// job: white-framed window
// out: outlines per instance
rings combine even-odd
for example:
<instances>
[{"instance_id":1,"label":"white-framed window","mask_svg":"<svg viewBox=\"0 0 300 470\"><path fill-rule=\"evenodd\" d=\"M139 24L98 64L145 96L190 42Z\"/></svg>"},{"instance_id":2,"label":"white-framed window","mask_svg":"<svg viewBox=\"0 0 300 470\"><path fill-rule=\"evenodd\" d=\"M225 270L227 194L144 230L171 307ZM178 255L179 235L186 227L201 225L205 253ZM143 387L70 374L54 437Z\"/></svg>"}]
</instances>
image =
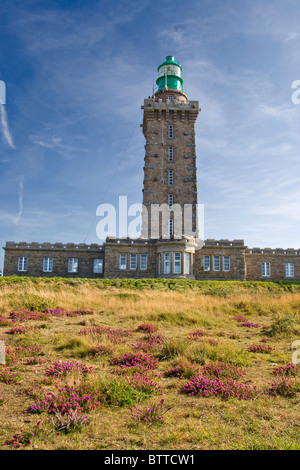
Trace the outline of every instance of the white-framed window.
<instances>
[{"instance_id":1,"label":"white-framed window","mask_svg":"<svg viewBox=\"0 0 300 470\"><path fill-rule=\"evenodd\" d=\"M168 99L171 101L175 100L174 99L174 96L172 95L168 95Z\"/></svg>"},{"instance_id":2,"label":"white-framed window","mask_svg":"<svg viewBox=\"0 0 300 470\"><path fill-rule=\"evenodd\" d=\"M71 273L77 273L78 271L78 258L69 258L68 261L68 272Z\"/></svg>"},{"instance_id":3,"label":"white-framed window","mask_svg":"<svg viewBox=\"0 0 300 470\"><path fill-rule=\"evenodd\" d=\"M229 272L230 270L230 256L223 256L223 271Z\"/></svg>"},{"instance_id":4,"label":"white-framed window","mask_svg":"<svg viewBox=\"0 0 300 470\"><path fill-rule=\"evenodd\" d=\"M164 256L164 273L166 274L170 274L171 269L170 258L170 253L165 253Z\"/></svg>"},{"instance_id":5,"label":"white-framed window","mask_svg":"<svg viewBox=\"0 0 300 470\"><path fill-rule=\"evenodd\" d=\"M147 254L141 254L140 257L140 270L147 270Z\"/></svg>"},{"instance_id":6,"label":"white-framed window","mask_svg":"<svg viewBox=\"0 0 300 470\"><path fill-rule=\"evenodd\" d=\"M204 255L204 271L210 271L210 256L208 255Z\"/></svg>"},{"instance_id":7,"label":"white-framed window","mask_svg":"<svg viewBox=\"0 0 300 470\"><path fill-rule=\"evenodd\" d=\"M169 185L172 186L173 184L173 170L169 170L169 177L168 182L169 180Z\"/></svg>"},{"instance_id":8,"label":"white-framed window","mask_svg":"<svg viewBox=\"0 0 300 470\"><path fill-rule=\"evenodd\" d=\"M294 277L294 263L286 263L285 266L285 273L286 277Z\"/></svg>"},{"instance_id":9,"label":"white-framed window","mask_svg":"<svg viewBox=\"0 0 300 470\"><path fill-rule=\"evenodd\" d=\"M169 219L169 235L172 236L173 234L173 219Z\"/></svg>"},{"instance_id":10,"label":"white-framed window","mask_svg":"<svg viewBox=\"0 0 300 470\"><path fill-rule=\"evenodd\" d=\"M270 276L270 263L268 262L264 262L262 263L261 264L261 272L262 276Z\"/></svg>"},{"instance_id":11,"label":"white-framed window","mask_svg":"<svg viewBox=\"0 0 300 470\"><path fill-rule=\"evenodd\" d=\"M158 273L160 276L161 272L162 256L160 253L158 256Z\"/></svg>"},{"instance_id":12,"label":"white-framed window","mask_svg":"<svg viewBox=\"0 0 300 470\"><path fill-rule=\"evenodd\" d=\"M173 206L173 194L169 194L168 198L168 202L169 208L172 208Z\"/></svg>"},{"instance_id":13,"label":"white-framed window","mask_svg":"<svg viewBox=\"0 0 300 470\"><path fill-rule=\"evenodd\" d=\"M47 257L46 256L43 260L43 272L52 272L53 270L53 258Z\"/></svg>"},{"instance_id":14,"label":"white-framed window","mask_svg":"<svg viewBox=\"0 0 300 470\"><path fill-rule=\"evenodd\" d=\"M169 162L173 162L173 148L171 145L169 148Z\"/></svg>"},{"instance_id":15,"label":"white-framed window","mask_svg":"<svg viewBox=\"0 0 300 470\"><path fill-rule=\"evenodd\" d=\"M169 138L173 138L173 125L169 125Z\"/></svg>"},{"instance_id":16,"label":"white-framed window","mask_svg":"<svg viewBox=\"0 0 300 470\"><path fill-rule=\"evenodd\" d=\"M214 256L213 257L213 270L216 271L220 271L220 256L218 255Z\"/></svg>"},{"instance_id":17,"label":"white-framed window","mask_svg":"<svg viewBox=\"0 0 300 470\"><path fill-rule=\"evenodd\" d=\"M28 258L26 257L19 257L18 260L18 271L23 271L23 272L27 271L28 267Z\"/></svg>"},{"instance_id":18,"label":"white-framed window","mask_svg":"<svg viewBox=\"0 0 300 470\"><path fill-rule=\"evenodd\" d=\"M190 255L189 253L185 253L184 256L184 268L185 274L190 274Z\"/></svg>"},{"instance_id":19,"label":"white-framed window","mask_svg":"<svg viewBox=\"0 0 300 470\"><path fill-rule=\"evenodd\" d=\"M132 270L136 270L137 268L137 254L130 254L130 269Z\"/></svg>"},{"instance_id":20,"label":"white-framed window","mask_svg":"<svg viewBox=\"0 0 300 470\"><path fill-rule=\"evenodd\" d=\"M180 274L181 272L181 253L174 253L174 273L176 274Z\"/></svg>"},{"instance_id":21,"label":"white-framed window","mask_svg":"<svg viewBox=\"0 0 300 470\"><path fill-rule=\"evenodd\" d=\"M120 268L121 270L125 270L127 267L127 255L125 254L120 254Z\"/></svg>"},{"instance_id":22,"label":"white-framed window","mask_svg":"<svg viewBox=\"0 0 300 470\"><path fill-rule=\"evenodd\" d=\"M93 273L103 273L103 259L94 259L93 262Z\"/></svg>"}]
</instances>

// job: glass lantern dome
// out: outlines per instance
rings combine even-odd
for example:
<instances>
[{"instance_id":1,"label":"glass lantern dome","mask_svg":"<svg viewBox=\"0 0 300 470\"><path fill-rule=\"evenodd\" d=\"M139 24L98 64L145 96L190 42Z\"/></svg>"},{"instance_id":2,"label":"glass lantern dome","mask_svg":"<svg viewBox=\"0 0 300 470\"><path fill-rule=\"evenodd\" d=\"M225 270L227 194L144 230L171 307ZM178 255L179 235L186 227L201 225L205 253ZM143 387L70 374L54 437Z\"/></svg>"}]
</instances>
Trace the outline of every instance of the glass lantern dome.
<instances>
[{"instance_id":1,"label":"glass lantern dome","mask_svg":"<svg viewBox=\"0 0 300 470\"><path fill-rule=\"evenodd\" d=\"M167 56L165 61L159 65L158 70L159 76L156 81L157 86L159 91L166 89L172 89L182 91L183 87L183 80L181 77L182 68L179 63L175 61L173 56Z\"/></svg>"}]
</instances>

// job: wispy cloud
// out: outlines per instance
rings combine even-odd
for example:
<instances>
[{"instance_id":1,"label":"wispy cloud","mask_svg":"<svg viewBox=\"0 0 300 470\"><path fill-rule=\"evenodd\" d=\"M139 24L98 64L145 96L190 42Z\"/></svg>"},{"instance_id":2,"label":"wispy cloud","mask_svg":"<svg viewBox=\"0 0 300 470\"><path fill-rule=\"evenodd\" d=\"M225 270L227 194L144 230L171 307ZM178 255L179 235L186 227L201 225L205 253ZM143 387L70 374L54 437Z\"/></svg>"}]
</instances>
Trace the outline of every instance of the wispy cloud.
<instances>
[{"instance_id":1,"label":"wispy cloud","mask_svg":"<svg viewBox=\"0 0 300 470\"><path fill-rule=\"evenodd\" d=\"M1 102L0 104L1 126L3 135L6 142L12 149L15 149L16 148L14 144L12 136L9 130L8 125L7 114L4 106Z\"/></svg>"}]
</instances>

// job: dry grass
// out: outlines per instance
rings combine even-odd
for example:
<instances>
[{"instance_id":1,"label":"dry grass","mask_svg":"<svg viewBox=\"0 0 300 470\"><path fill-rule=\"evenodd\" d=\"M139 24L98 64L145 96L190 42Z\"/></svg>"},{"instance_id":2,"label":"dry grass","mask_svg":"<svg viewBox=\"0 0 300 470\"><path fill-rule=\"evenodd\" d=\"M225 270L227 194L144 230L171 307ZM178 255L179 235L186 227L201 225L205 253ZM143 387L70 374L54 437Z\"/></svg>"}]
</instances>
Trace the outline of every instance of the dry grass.
<instances>
[{"instance_id":1,"label":"dry grass","mask_svg":"<svg viewBox=\"0 0 300 470\"><path fill-rule=\"evenodd\" d=\"M22 429L32 432L37 422L41 420L40 430L32 442L24 447L30 449L149 449L300 449L299 430L300 415L299 392L291 398L283 397L270 398L263 394L250 401L232 399L225 401L217 397L202 398L179 393L188 379L164 376L166 371L182 362L189 362L201 370L204 364L223 361L246 370L245 383L257 386L261 392L266 391L274 379L272 375L273 363L284 365L291 362L291 342L300 338L299 308L300 304L300 290L297 284L288 289L277 286L231 283L199 286L191 283L178 289L161 284L161 288L137 288L105 286L93 281L33 280L4 282L0 287L0 315L7 316L11 310L26 307L33 311L57 307L72 311L82 308L93 310L94 314L71 317L52 317L48 320L26 322L27 326L35 327L23 334L14 336L6 334L7 326L0 327L0 338L11 348L41 345L46 355L40 357L46 362L35 365L25 365L25 356L9 367L0 366L0 372L5 367L20 376L20 381L14 384L0 383L0 449L12 448L4 443ZM79 361L93 367L96 373L86 377L67 376L69 384L74 379L94 391L100 390L100 406L89 413L90 423L77 432L57 434L45 412L39 415L25 413L34 398L20 393L30 386L36 383L50 391L66 383L66 378L57 378L53 384L45 384L46 370L56 361ZM152 378L161 388L161 394L142 398L125 387L126 376L116 374L116 368L110 364L109 356L94 356L94 348L99 345L111 347L113 356L131 352L140 352L132 346L144 340L144 333L135 331L142 323L151 323L157 327L157 334L163 336L163 341L153 354L158 360L158 366L152 373ZM162 399L173 408L165 414L160 426L133 420L130 410L130 400L137 400L137 406L142 407L157 403ZM129 332L120 343L112 342L112 338L105 334L98 336L93 332L99 326ZM248 347L261 341L268 334L273 350L268 354L247 352ZM243 327L233 318L241 314L251 323L260 324L259 328ZM189 340L189 333L201 330L206 334L197 340ZM88 330L89 334L81 334L82 330ZM129 402L120 406L121 400ZM25 324L18 321L15 325Z\"/></svg>"}]
</instances>

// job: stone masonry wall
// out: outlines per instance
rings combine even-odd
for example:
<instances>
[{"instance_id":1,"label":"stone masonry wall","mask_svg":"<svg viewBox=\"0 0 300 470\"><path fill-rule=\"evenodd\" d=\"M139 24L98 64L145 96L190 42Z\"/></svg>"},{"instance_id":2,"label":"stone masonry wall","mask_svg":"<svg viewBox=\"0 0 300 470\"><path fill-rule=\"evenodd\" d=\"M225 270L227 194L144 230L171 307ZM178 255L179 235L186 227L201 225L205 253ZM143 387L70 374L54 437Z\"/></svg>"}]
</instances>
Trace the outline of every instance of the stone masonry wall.
<instances>
[{"instance_id":1,"label":"stone masonry wall","mask_svg":"<svg viewBox=\"0 0 300 470\"><path fill-rule=\"evenodd\" d=\"M48 243L29 243L23 242L17 243L11 242L7 242L4 248L5 254L4 275L12 275L40 277L51 277L55 276L62 277L85 277L89 278L103 277L103 273L93 273L93 263L94 259L104 259L104 251L102 246L95 244L88 245L82 244L77 245L72 243L65 244L59 243L52 244ZM68 273L68 258L78 258L78 273ZM53 258L53 272L43 272L43 258ZM18 271L18 261L19 257L28 257L28 267L27 271Z\"/></svg>"},{"instance_id":2,"label":"stone masonry wall","mask_svg":"<svg viewBox=\"0 0 300 470\"><path fill-rule=\"evenodd\" d=\"M300 280L300 249L296 250L292 249L274 249L268 248L264 249L254 248L252 249L247 249L245 253L246 276L246 280L268 280L272 281L285 280ZM294 277L286 277L285 264L290 262L294 267ZM270 276L262 276L262 263L270 263Z\"/></svg>"},{"instance_id":3,"label":"stone masonry wall","mask_svg":"<svg viewBox=\"0 0 300 470\"><path fill-rule=\"evenodd\" d=\"M245 265L244 256L245 248L243 240L235 240L231 241L227 240L206 240L204 245L201 249L196 251L195 257L194 270L195 278L199 280L245 280ZM205 255L210 257L210 269L207 271L204 270L204 257ZM224 270L224 256L229 256L230 264L229 272ZM214 256L219 256L220 265L218 270L214 270Z\"/></svg>"},{"instance_id":4,"label":"stone masonry wall","mask_svg":"<svg viewBox=\"0 0 300 470\"><path fill-rule=\"evenodd\" d=\"M104 277L109 278L152 278L156 277L156 249L151 241L147 242L140 241L140 242L128 240L119 240L114 240L106 241L105 246L105 266ZM140 254L147 254L147 270L141 270L140 268ZM130 254L137 254L137 269L130 269ZM120 255L125 253L127 264L126 269L120 269Z\"/></svg>"}]
</instances>

